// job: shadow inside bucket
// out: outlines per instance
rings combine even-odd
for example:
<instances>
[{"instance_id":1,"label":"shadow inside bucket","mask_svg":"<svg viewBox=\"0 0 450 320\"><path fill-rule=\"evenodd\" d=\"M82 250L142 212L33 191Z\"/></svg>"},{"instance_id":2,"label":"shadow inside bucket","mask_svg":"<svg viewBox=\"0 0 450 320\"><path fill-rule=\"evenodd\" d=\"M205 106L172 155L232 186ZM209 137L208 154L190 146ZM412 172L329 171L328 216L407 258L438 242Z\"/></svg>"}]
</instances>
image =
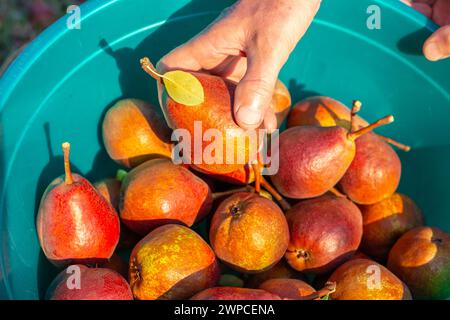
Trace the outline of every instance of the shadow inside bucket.
<instances>
[{"instance_id":1,"label":"shadow inside bucket","mask_svg":"<svg viewBox=\"0 0 450 320\"><path fill-rule=\"evenodd\" d=\"M450 233L450 227L439 222L446 221L450 207L450 200L448 196L448 182L450 179L450 172L441 170L441 168L447 166L450 161L450 145L445 146L424 147L414 148L409 152L403 152L399 153L402 164L402 177L399 190L412 198L416 202L426 218L427 225L438 227ZM426 168L426 170L417 170L417 168Z\"/></svg>"},{"instance_id":2,"label":"shadow inside bucket","mask_svg":"<svg viewBox=\"0 0 450 320\"><path fill-rule=\"evenodd\" d=\"M320 96L321 94L313 90L307 89L306 90L306 85L303 84L299 82L295 79L290 79L287 85L290 95L291 93L292 106L294 106L298 101L314 96Z\"/></svg>"},{"instance_id":3,"label":"shadow inside bucket","mask_svg":"<svg viewBox=\"0 0 450 320\"><path fill-rule=\"evenodd\" d=\"M434 23L428 21L426 26L413 32L402 38L397 42L397 47L401 52L412 55L421 56L423 55L423 44L431 34L430 29L435 27Z\"/></svg>"},{"instance_id":4,"label":"shadow inside bucket","mask_svg":"<svg viewBox=\"0 0 450 320\"><path fill-rule=\"evenodd\" d=\"M103 139L102 128L103 120L107 112L119 99L115 99L113 102L104 109L99 119L99 123L97 129L97 134L98 144L102 147L97 153L94 159L90 170L86 173L85 178L89 180L92 183L94 183L101 179L111 177L115 177L118 169L122 168L112 160L109 156L104 146Z\"/></svg>"}]
</instances>

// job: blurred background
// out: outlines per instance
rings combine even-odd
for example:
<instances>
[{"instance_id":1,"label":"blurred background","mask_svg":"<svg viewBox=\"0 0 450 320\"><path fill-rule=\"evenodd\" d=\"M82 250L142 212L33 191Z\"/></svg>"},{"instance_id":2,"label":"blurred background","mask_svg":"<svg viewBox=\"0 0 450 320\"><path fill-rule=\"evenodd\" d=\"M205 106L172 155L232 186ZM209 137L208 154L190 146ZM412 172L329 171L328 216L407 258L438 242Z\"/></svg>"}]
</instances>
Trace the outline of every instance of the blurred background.
<instances>
[{"instance_id":1,"label":"blurred background","mask_svg":"<svg viewBox=\"0 0 450 320\"><path fill-rule=\"evenodd\" d=\"M44 29L60 17L66 14L67 7L71 5L79 5L87 0L0 0L0 74L16 55L33 39Z\"/></svg>"}]
</instances>

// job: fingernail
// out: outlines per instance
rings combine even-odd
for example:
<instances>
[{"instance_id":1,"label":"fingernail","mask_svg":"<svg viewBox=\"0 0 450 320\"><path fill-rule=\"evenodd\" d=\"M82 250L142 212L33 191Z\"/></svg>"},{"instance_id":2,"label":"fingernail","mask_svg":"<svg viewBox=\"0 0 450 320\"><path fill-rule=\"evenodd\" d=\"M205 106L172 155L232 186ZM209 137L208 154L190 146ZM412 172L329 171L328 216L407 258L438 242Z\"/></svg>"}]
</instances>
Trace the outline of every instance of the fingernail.
<instances>
[{"instance_id":1,"label":"fingernail","mask_svg":"<svg viewBox=\"0 0 450 320\"><path fill-rule=\"evenodd\" d=\"M435 43L431 43L426 47L425 52L426 56L429 60L434 61L440 60L443 56L439 46Z\"/></svg>"},{"instance_id":2,"label":"fingernail","mask_svg":"<svg viewBox=\"0 0 450 320\"><path fill-rule=\"evenodd\" d=\"M262 121L261 113L258 111L248 107L242 107L238 109L237 115L238 121L245 125L252 126L259 125Z\"/></svg>"}]
</instances>

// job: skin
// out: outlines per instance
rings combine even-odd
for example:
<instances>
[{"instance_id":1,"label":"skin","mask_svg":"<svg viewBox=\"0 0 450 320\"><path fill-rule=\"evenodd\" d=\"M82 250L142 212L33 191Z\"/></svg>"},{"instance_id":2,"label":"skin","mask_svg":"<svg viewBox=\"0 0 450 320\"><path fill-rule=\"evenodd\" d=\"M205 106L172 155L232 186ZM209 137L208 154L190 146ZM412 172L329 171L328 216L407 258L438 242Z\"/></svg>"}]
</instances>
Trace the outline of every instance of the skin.
<instances>
[{"instance_id":1,"label":"skin","mask_svg":"<svg viewBox=\"0 0 450 320\"><path fill-rule=\"evenodd\" d=\"M279 169L277 173L271 177L272 182L280 193L288 198L302 199L316 197L322 195L335 186L345 173L354 158L355 152L355 142L347 137L348 131L338 126L334 127L298 126L289 129L280 134L278 155L279 163ZM277 157L276 153L273 157Z\"/></svg>"},{"instance_id":2,"label":"skin","mask_svg":"<svg viewBox=\"0 0 450 320\"><path fill-rule=\"evenodd\" d=\"M294 279L305 280L305 276L290 267L288 263L283 259L271 268L263 272L251 275L246 282L246 287L253 288L257 288L264 282L271 279L276 279L280 278L287 279Z\"/></svg>"},{"instance_id":3,"label":"skin","mask_svg":"<svg viewBox=\"0 0 450 320\"><path fill-rule=\"evenodd\" d=\"M277 295L283 299L302 300L303 297L313 294L316 290L305 282L300 280L294 279L280 279L271 279L266 281L260 285L259 289L261 289L271 293Z\"/></svg>"},{"instance_id":4,"label":"skin","mask_svg":"<svg viewBox=\"0 0 450 320\"><path fill-rule=\"evenodd\" d=\"M186 299L203 290L216 285L220 275L219 267L214 253L207 243L197 234L188 228L180 225L166 225L156 229L150 233L138 243L131 253L129 274L130 286L136 299L145 300L153 300L157 299L170 300Z\"/></svg>"},{"instance_id":5,"label":"skin","mask_svg":"<svg viewBox=\"0 0 450 320\"><path fill-rule=\"evenodd\" d=\"M76 265L80 271L80 289L69 289L68 284L73 283L72 279L75 274L72 269L68 274L67 270L62 271L53 281L48 290L46 295L46 299L51 300L133 300L133 296L126 280L119 274L112 270L104 268L89 268L83 265Z\"/></svg>"},{"instance_id":6,"label":"skin","mask_svg":"<svg viewBox=\"0 0 450 320\"><path fill-rule=\"evenodd\" d=\"M254 289L231 287L215 287L213 288L207 289L197 294L190 299L193 300L281 300L278 296L263 290L258 289Z\"/></svg>"},{"instance_id":7,"label":"skin","mask_svg":"<svg viewBox=\"0 0 450 320\"><path fill-rule=\"evenodd\" d=\"M242 128L249 129L255 129L263 123L268 130L274 130L278 123L273 111L269 106L280 70L297 43L305 33L318 9L320 4L320 0L271 0L263 1L241 0L225 10L215 21L198 35L188 42L172 51L159 62L158 67L161 71L180 69L207 72L229 78L239 83L235 91L235 97L233 106L235 119Z\"/></svg>"},{"instance_id":8,"label":"skin","mask_svg":"<svg viewBox=\"0 0 450 320\"><path fill-rule=\"evenodd\" d=\"M329 280L336 283L336 291L330 295L332 300L411 300L411 295L409 290L404 283L385 267L373 261L366 259L353 259L342 265L334 271ZM380 283L377 285L374 271L371 269L380 271Z\"/></svg>"},{"instance_id":9,"label":"skin","mask_svg":"<svg viewBox=\"0 0 450 320\"><path fill-rule=\"evenodd\" d=\"M320 6L320 0L269 0L263 1L241 0L223 12L212 24L191 40L177 48L162 58L158 65L161 72L168 70L179 69L208 72L232 79L240 84L236 88L234 104L234 112L237 123L244 129L253 129L259 127L263 121L265 127L269 130L276 128L277 119L267 103L272 94L279 71L298 42L306 32ZM423 48L424 54L431 62L450 57L450 0L414 0L412 6L432 19L442 27L425 42ZM410 1L401 0L410 6Z\"/></svg>"},{"instance_id":10,"label":"skin","mask_svg":"<svg viewBox=\"0 0 450 320\"><path fill-rule=\"evenodd\" d=\"M73 174L73 184L66 184L63 177L56 178L47 188L41 200L36 223L40 244L47 258L57 266L75 263L98 263L110 258L119 240L120 224L118 216L114 209L87 180L77 174Z\"/></svg>"},{"instance_id":11,"label":"skin","mask_svg":"<svg viewBox=\"0 0 450 320\"><path fill-rule=\"evenodd\" d=\"M285 255L288 263L295 269L299 271L318 273L325 273L331 270L344 261L350 259L353 253L358 249L362 235L362 218L359 209L350 201L345 198L326 195L321 197L300 202L289 210L286 214L290 233L290 240L288 249Z\"/></svg>"},{"instance_id":12,"label":"skin","mask_svg":"<svg viewBox=\"0 0 450 320\"><path fill-rule=\"evenodd\" d=\"M450 296L450 288L448 284L450 283L450 234L436 228L426 227L418 227L407 232L398 240L390 251L387 265L390 270L406 283L411 290L415 299L448 299Z\"/></svg>"},{"instance_id":13,"label":"skin","mask_svg":"<svg viewBox=\"0 0 450 320\"><path fill-rule=\"evenodd\" d=\"M450 57L450 0L415 0L411 1L403 0L401 1L411 6L441 26L441 27L426 40L423 46L423 52L426 58L431 61L438 61Z\"/></svg>"},{"instance_id":14,"label":"skin","mask_svg":"<svg viewBox=\"0 0 450 320\"><path fill-rule=\"evenodd\" d=\"M382 201L372 205L363 205L359 206L363 217L363 236L361 244L362 249L369 255L381 261L385 261L391 248L398 239L406 232L416 227L424 225L424 223L421 211L411 199L403 194L395 193L390 197Z\"/></svg>"},{"instance_id":15,"label":"skin","mask_svg":"<svg viewBox=\"0 0 450 320\"><path fill-rule=\"evenodd\" d=\"M339 183L340 188L351 200L359 204L373 204L389 197L395 192L399 184L401 175L401 162L396 152L385 142L375 134L371 132L362 136L356 140L356 154L351 164Z\"/></svg>"},{"instance_id":16,"label":"skin","mask_svg":"<svg viewBox=\"0 0 450 320\"><path fill-rule=\"evenodd\" d=\"M289 240L289 233L287 223L283 213L279 207L272 201L252 193L240 192L233 195L221 202L212 219L210 229L210 242L218 258L238 271L249 273L263 271L274 265L284 256Z\"/></svg>"},{"instance_id":17,"label":"skin","mask_svg":"<svg viewBox=\"0 0 450 320\"><path fill-rule=\"evenodd\" d=\"M120 208L120 216L124 224L136 233L144 235L156 227L170 223L180 223L189 226L206 215L212 207L212 194L207 184L184 167L173 164L170 159L152 159L129 172L123 181L122 186Z\"/></svg>"},{"instance_id":18,"label":"skin","mask_svg":"<svg viewBox=\"0 0 450 320\"><path fill-rule=\"evenodd\" d=\"M107 151L110 157L118 163L129 168L135 167L140 164L150 159L158 157L171 157L171 147L170 140L171 132L162 118L159 114L155 112L155 108L143 101L135 99L126 99L118 102L108 110L103 121L102 128L103 140Z\"/></svg>"}]
</instances>

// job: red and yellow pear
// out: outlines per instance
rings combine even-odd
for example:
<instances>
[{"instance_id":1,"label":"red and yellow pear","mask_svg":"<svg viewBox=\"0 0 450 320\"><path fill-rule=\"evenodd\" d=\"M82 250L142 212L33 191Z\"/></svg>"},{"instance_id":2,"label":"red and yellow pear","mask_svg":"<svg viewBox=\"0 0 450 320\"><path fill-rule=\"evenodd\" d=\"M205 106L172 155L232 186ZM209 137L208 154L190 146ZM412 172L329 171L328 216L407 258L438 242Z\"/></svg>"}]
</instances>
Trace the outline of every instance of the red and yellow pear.
<instances>
[{"instance_id":1,"label":"red and yellow pear","mask_svg":"<svg viewBox=\"0 0 450 320\"><path fill-rule=\"evenodd\" d=\"M278 279L270 279L266 281L259 286L259 289L261 289L276 295L282 298L282 299L301 300L315 293L316 291L314 288L302 280L277 278Z\"/></svg>"},{"instance_id":2,"label":"red and yellow pear","mask_svg":"<svg viewBox=\"0 0 450 320\"><path fill-rule=\"evenodd\" d=\"M417 227L404 234L394 245L389 254L387 265L388 268L408 285L415 299L450 299L450 234L437 228L427 227Z\"/></svg>"},{"instance_id":3,"label":"red and yellow pear","mask_svg":"<svg viewBox=\"0 0 450 320\"><path fill-rule=\"evenodd\" d=\"M131 170L123 180L120 205L120 217L124 224L133 231L139 234L144 235L158 226L171 223L178 223L191 226L208 213L212 205L212 194L209 187L206 183L183 166L173 164L170 159L161 158L150 160Z\"/></svg>"},{"instance_id":4,"label":"red and yellow pear","mask_svg":"<svg viewBox=\"0 0 450 320\"><path fill-rule=\"evenodd\" d=\"M127 281L118 273L110 269L104 268L89 268L83 265L72 265L60 272L51 284L47 291L46 296L46 300L133 300L133 296Z\"/></svg>"},{"instance_id":5,"label":"red and yellow pear","mask_svg":"<svg viewBox=\"0 0 450 320\"><path fill-rule=\"evenodd\" d=\"M239 192L222 201L213 216L210 228L210 242L213 249L219 259L231 267L242 272L251 273L261 272L273 266L284 256L289 240L289 233L286 219L282 211L273 201L253 193Z\"/></svg>"},{"instance_id":6,"label":"red and yellow pear","mask_svg":"<svg viewBox=\"0 0 450 320\"><path fill-rule=\"evenodd\" d=\"M170 300L188 299L195 294L205 289L212 287L217 284L220 274L219 266L213 251L201 237L189 228L179 225L170 224L159 227L151 232L137 244L131 253L129 275L130 285L135 298L141 300L153 300L157 299Z\"/></svg>"},{"instance_id":7,"label":"red and yellow pear","mask_svg":"<svg viewBox=\"0 0 450 320\"><path fill-rule=\"evenodd\" d=\"M213 287L205 290L193 296L190 300L282 300L278 296L263 290L259 289L255 289L232 287Z\"/></svg>"},{"instance_id":8,"label":"red and yellow pear","mask_svg":"<svg viewBox=\"0 0 450 320\"><path fill-rule=\"evenodd\" d=\"M163 118L155 111L155 107L143 101L136 99L125 99L119 101L108 110L103 121L102 128L103 139L106 150L111 158L118 163L126 167L131 168L136 166L150 159L161 157L171 158L171 131L167 126Z\"/></svg>"},{"instance_id":9,"label":"red and yellow pear","mask_svg":"<svg viewBox=\"0 0 450 320\"><path fill-rule=\"evenodd\" d=\"M362 220L361 213L357 206L346 198L329 195L325 195L314 199L311 199L300 202L294 206L285 214L288 222L290 235L290 242L285 256L289 264L295 269L299 271L317 273L325 273L331 271L340 264L350 259L359 247L362 235Z\"/></svg>"},{"instance_id":10,"label":"red and yellow pear","mask_svg":"<svg viewBox=\"0 0 450 320\"><path fill-rule=\"evenodd\" d=\"M403 194L395 193L390 197L375 204L369 205L359 205L363 219L363 235L361 245L361 249L370 256L381 261L385 261L390 250L397 240L406 232L418 226L422 226L424 222L421 211L417 206L412 199Z\"/></svg>"},{"instance_id":11,"label":"red and yellow pear","mask_svg":"<svg viewBox=\"0 0 450 320\"><path fill-rule=\"evenodd\" d=\"M104 262L111 257L119 240L120 227L118 215L112 206L86 179L79 175L71 172L69 159L70 143L63 143L65 175L57 178L48 186L41 200L36 222L39 241L46 257L55 265L66 265L76 263L92 264Z\"/></svg>"},{"instance_id":12,"label":"red and yellow pear","mask_svg":"<svg viewBox=\"0 0 450 320\"><path fill-rule=\"evenodd\" d=\"M339 126L328 127L314 126L298 126L285 130L278 138L278 147L272 157L279 160L279 168L276 174L271 177L273 183L279 192L286 197L298 199L313 198L324 194L335 186L345 174L354 160L356 152L356 141L375 128L379 126L393 122L393 116L387 116L370 125L357 130L349 130Z\"/></svg>"},{"instance_id":13,"label":"red and yellow pear","mask_svg":"<svg viewBox=\"0 0 450 320\"><path fill-rule=\"evenodd\" d=\"M354 201L361 204L372 204L380 201L392 195L397 189L401 174L401 164L398 155L387 143L390 143L405 151L409 151L410 147L397 142L389 138L373 133L367 133L355 141L356 149L354 159L339 183L341 190ZM357 130L367 126L367 122L356 114L361 106L360 101L354 101L352 111L339 101L326 97L320 96L306 99L301 101L295 105L288 119L288 127L315 125L326 127L340 126L348 130Z\"/></svg>"},{"instance_id":14,"label":"red and yellow pear","mask_svg":"<svg viewBox=\"0 0 450 320\"><path fill-rule=\"evenodd\" d=\"M332 300L411 300L411 294L407 286L389 270L383 266L369 259L352 259L339 267L334 271L329 280L336 283L336 291L330 295Z\"/></svg>"}]
</instances>

